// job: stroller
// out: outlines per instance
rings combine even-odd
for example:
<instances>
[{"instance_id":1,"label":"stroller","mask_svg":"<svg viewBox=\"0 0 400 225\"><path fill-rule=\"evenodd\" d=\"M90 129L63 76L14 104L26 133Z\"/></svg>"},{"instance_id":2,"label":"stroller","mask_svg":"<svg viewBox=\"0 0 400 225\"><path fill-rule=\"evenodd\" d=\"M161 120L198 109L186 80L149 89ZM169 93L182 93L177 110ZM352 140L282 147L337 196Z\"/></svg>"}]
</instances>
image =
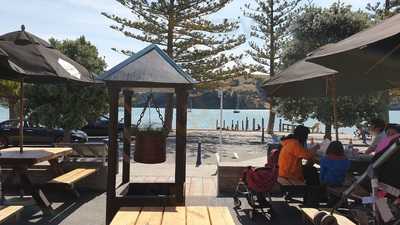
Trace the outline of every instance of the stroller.
<instances>
[{"instance_id":1,"label":"stroller","mask_svg":"<svg viewBox=\"0 0 400 225\"><path fill-rule=\"evenodd\" d=\"M264 209L268 209L268 214L271 219L273 215L273 211L270 204L271 200L271 195L270 193L273 187L277 183L278 173L278 164L279 150L275 149L271 151L271 152L268 158L268 163L263 167L254 169L254 168L250 166L245 170L244 170L240 179L236 187L236 190L233 197L235 209L240 209L241 203L240 197L245 197L248 203L253 209L249 212L249 217L252 219L255 213L259 210L265 215Z\"/></svg>"}]
</instances>

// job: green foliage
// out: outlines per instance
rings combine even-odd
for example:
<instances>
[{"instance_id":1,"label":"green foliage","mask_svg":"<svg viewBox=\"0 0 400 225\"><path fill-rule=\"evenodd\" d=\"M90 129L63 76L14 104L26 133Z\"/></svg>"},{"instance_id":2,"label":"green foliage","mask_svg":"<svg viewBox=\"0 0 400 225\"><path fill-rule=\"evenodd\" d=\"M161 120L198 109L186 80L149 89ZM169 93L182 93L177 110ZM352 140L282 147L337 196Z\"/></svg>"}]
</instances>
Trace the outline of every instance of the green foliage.
<instances>
[{"instance_id":1,"label":"green foliage","mask_svg":"<svg viewBox=\"0 0 400 225\"><path fill-rule=\"evenodd\" d=\"M251 4L249 3L245 5L244 15L252 19L256 24L251 26L251 35L254 39L249 42L251 49L247 51L254 61L258 63L257 69L265 73L269 68L269 75L274 76L276 72L276 68L280 67L283 47L287 43L289 36L289 28L292 22L292 20L297 10L296 9L301 0L267 0L269 1L261 0L256 0Z\"/></svg>"},{"instance_id":2,"label":"green foliage","mask_svg":"<svg viewBox=\"0 0 400 225\"><path fill-rule=\"evenodd\" d=\"M28 99L27 104L27 109L33 121L51 127L59 127L68 130L82 127L88 120L92 120L107 112L107 95L105 87L89 86L82 86L68 82L60 84L36 84L27 86L26 95ZM61 41L53 39L49 39L51 44L69 57L87 68L90 72L97 73L101 73L106 68L106 64L103 58L98 56L97 48L88 41L83 36L75 40L65 40Z\"/></svg>"},{"instance_id":3,"label":"green foliage","mask_svg":"<svg viewBox=\"0 0 400 225\"><path fill-rule=\"evenodd\" d=\"M400 0L385 0L384 5L380 2L376 2L375 4L368 3L366 8L369 12L372 19L377 20L381 20L385 18L385 17L389 17L394 15L400 13Z\"/></svg>"},{"instance_id":4,"label":"green foliage","mask_svg":"<svg viewBox=\"0 0 400 225\"><path fill-rule=\"evenodd\" d=\"M245 42L245 35L234 35L239 27L238 21L230 21L226 19L219 23L214 22L208 17L224 8L232 0L188 0L184 1L180 0L165 0L153 1L131 0L116 0L121 4L131 10L134 16L133 20L104 12L101 14L117 23L110 28L122 33L126 36L143 42L156 44L164 48L169 55L190 74L196 79L201 82L207 82L226 79L227 78L240 75L245 73L245 68L240 61L242 55L227 54L227 51L231 50ZM235 62L236 65L232 67L227 67L229 62ZM121 52L127 54L132 54L130 50L122 50Z\"/></svg>"},{"instance_id":5,"label":"green foliage","mask_svg":"<svg viewBox=\"0 0 400 225\"><path fill-rule=\"evenodd\" d=\"M293 39L286 47L283 59L283 67L286 67L303 58L311 51L325 44L339 41L370 26L370 21L366 13L359 11L352 11L350 6L335 3L329 8L322 8L311 5L306 6L297 17L292 28ZM361 96L337 97L338 127L345 127L352 126L366 120L383 115L387 107L385 99L386 93L373 93ZM326 124L332 124L332 103L330 98L281 98L277 100L277 111L286 119L302 123L309 118L315 118Z\"/></svg>"}]
</instances>

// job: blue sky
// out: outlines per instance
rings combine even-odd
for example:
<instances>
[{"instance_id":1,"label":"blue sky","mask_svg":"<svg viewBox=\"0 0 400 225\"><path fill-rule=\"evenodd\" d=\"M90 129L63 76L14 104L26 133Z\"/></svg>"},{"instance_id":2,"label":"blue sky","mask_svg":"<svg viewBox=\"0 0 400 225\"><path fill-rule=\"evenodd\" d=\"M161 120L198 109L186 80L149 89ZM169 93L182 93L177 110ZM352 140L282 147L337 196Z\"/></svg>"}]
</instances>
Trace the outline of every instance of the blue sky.
<instances>
[{"instance_id":1,"label":"blue sky","mask_svg":"<svg viewBox=\"0 0 400 225\"><path fill-rule=\"evenodd\" d=\"M147 44L136 41L110 29L109 26L113 22L99 14L104 11L110 13L132 17L129 10L123 7L114 0L9 0L0 0L0 34L2 34L20 29L21 24L26 25L26 30L46 39L53 37L57 39L73 39L83 35L95 45L99 48L100 55L104 56L109 68L117 64L127 57L123 55L115 52L110 48L127 49L137 51L146 46ZM234 0L230 5L212 17L218 21L224 18L241 17L241 32L248 33L249 20L243 17L240 9L244 3L253 1L251 0ZM350 4L356 9L364 9L367 3L374 3L382 0L340 0L346 4ZM338 0L313 0L316 5L327 6Z\"/></svg>"}]
</instances>

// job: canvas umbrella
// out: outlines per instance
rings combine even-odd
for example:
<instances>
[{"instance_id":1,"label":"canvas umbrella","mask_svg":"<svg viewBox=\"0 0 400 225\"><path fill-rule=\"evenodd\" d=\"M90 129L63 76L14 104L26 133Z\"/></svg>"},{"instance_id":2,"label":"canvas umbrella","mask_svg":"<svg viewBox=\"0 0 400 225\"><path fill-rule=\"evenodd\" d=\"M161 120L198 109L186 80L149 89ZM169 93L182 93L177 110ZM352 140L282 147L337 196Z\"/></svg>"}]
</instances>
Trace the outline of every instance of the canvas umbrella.
<instances>
[{"instance_id":1,"label":"canvas umbrella","mask_svg":"<svg viewBox=\"0 0 400 225\"><path fill-rule=\"evenodd\" d=\"M379 79L383 79L389 82L395 83L400 81L399 71L400 73L400 14L385 20L370 28L355 34L343 40L333 44L326 45L309 54L306 60L347 74L352 73L358 74L367 78L379 76Z\"/></svg>"},{"instance_id":2,"label":"canvas umbrella","mask_svg":"<svg viewBox=\"0 0 400 225\"><path fill-rule=\"evenodd\" d=\"M64 55L42 39L30 33L25 31L25 27L22 25L21 30L5 34L0 37L0 79L12 80L20 82L20 152L23 152L23 94L23 88L24 82L35 83L46 83L71 81L79 83L90 83L94 82L94 76L81 65Z\"/></svg>"},{"instance_id":3,"label":"canvas umbrella","mask_svg":"<svg viewBox=\"0 0 400 225\"><path fill-rule=\"evenodd\" d=\"M293 97L297 96L310 97L332 97L333 119L333 123L336 130L336 139L338 139L337 124L337 115L336 102L337 96L347 96L363 94L370 92L393 88L392 84L383 80L374 79L376 80L367 79L362 76L357 76L357 74L344 74L328 68L302 60L297 62L269 80L264 83L264 88L268 96L275 97Z\"/></svg>"}]
</instances>

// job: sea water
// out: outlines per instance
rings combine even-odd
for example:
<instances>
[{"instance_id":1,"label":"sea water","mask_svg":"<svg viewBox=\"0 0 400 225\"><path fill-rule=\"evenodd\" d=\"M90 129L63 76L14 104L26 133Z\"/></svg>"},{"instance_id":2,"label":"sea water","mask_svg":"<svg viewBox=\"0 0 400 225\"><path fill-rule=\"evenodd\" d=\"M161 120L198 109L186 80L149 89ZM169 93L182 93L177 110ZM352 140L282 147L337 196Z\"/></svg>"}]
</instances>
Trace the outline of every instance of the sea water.
<instances>
[{"instance_id":1,"label":"sea water","mask_svg":"<svg viewBox=\"0 0 400 225\"><path fill-rule=\"evenodd\" d=\"M235 125L238 121L240 131L242 127L242 120L245 126L246 124L246 117L249 122L249 129L252 130L253 118L255 119L255 127L262 124L262 118L264 118L264 128L268 122L269 110L257 109L254 110L248 109L239 110L239 113L234 113L233 109L223 109L223 120L225 120L225 127L232 127L232 120ZM220 109L190 109L187 114L187 125L188 129L216 129L220 114ZM148 124L155 124L155 126L161 126L161 121L157 112L153 107L145 111L142 119L141 126L145 126ZM400 111L390 111L389 114L391 123L400 123ZM143 110L143 108L133 108L132 113L133 114L132 123L137 124L139 117ZM9 116L8 109L0 106L0 121L8 120ZM277 116L275 123L275 129L279 129L279 122L288 124L292 124L291 122ZM347 133L351 134L355 131L355 127L349 127L347 128L340 128L340 133ZM303 124L310 127L319 121L313 119L309 119ZM119 119L123 121L123 108L119 107ZM175 128L176 111L174 109L174 117L173 128ZM320 131L324 132L324 125L321 123ZM163 117L164 114L164 109L161 107L160 112Z\"/></svg>"}]
</instances>

